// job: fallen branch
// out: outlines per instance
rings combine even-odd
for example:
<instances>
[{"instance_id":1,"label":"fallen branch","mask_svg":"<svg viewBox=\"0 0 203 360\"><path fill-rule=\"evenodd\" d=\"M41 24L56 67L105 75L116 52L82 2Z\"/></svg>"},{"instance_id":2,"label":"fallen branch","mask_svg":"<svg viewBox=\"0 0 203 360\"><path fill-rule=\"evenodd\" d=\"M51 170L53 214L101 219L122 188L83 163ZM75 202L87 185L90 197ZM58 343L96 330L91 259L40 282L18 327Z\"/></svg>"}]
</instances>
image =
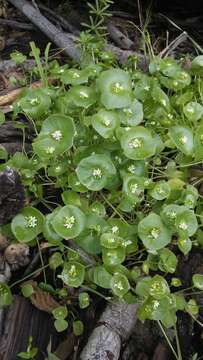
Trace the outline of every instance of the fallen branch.
<instances>
[{"instance_id":1,"label":"fallen branch","mask_svg":"<svg viewBox=\"0 0 203 360\"><path fill-rule=\"evenodd\" d=\"M13 20L4 19L0 18L0 25L2 25L7 26L13 28L17 28L25 30L33 30L35 29L33 25L31 24L24 23Z\"/></svg>"},{"instance_id":2,"label":"fallen branch","mask_svg":"<svg viewBox=\"0 0 203 360\"><path fill-rule=\"evenodd\" d=\"M134 43L132 43L134 42L130 39L117 28L112 22L108 22L107 27L109 34L111 38L120 48L128 50L132 48Z\"/></svg>"},{"instance_id":3,"label":"fallen branch","mask_svg":"<svg viewBox=\"0 0 203 360\"><path fill-rule=\"evenodd\" d=\"M18 9L35 25L52 41L68 55L72 59L79 62L81 57L81 52L77 45L74 41L78 39L76 36L66 33L60 30L49 21L46 17L42 15L38 9L33 6L26 0L8 0L8 2L15 6ZM141 68L143 68L146 61L144 55L135 52L130 50L123 50L115 46L108 44L106 49L113 52L117 58L120 63L125 63L129 56L135 56L139 59L138 63L141 64Z\"/></svg>"},{"instance_id":4,"label":"fallen branch","mask_svg":"<svg viewBox=\"0 0 203 360\"><path fill-rule=\"evenodd\" d=\"M136 312L138 304L128 304L121 302L116 302L107 306L102 315L96 327L89 338L88 342L82 351L80 355L80 360L107 360L111 359L118 360L120 355L121 346L122 342L126 341L130 335L134 327L137 320Z\"/></svg>"},{"instance_id":5,"label":"fallen branch","mask_svg":"<svg viewBox=\"0 0 203 360\"><path fill-rule=\"evenodd\" d=\"M66 35L63 31L60 30L50 22L47 18L42 15L38 9L31 5L28 1L24 0L8 0L8 2L15 6L18 9L34 24L45 34L58 46L63 49L66 54L72 59L78 61L80 60L80 51Z\"/></svg>"}]
</instances>

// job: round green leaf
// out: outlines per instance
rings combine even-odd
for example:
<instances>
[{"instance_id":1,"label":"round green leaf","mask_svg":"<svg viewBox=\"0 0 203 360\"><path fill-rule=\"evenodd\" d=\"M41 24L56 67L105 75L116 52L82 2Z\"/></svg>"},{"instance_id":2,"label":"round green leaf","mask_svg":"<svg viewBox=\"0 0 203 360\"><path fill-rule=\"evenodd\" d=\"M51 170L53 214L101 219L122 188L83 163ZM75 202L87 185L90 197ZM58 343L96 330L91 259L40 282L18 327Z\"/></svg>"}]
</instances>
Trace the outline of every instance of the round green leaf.
<instances>
[{"instance_id":1,"label":"round green leaf","mask_svg":"<svg viewBox=\"0 0 203 360\"><path fill-rule=\"evenodd\" d=\"M173 273L175 272L178 261L176 255L170 250L166 248L162 249L161 249L159 253L159 259L158 266L160 270L166 272Z\"/></svg>"},{"instance_id":2,"label":"round green leaf","mask_svg":"<svg viewBox=\"0 0 203 360\"><path fill-rule=\"evenodd\" d=\"M130 285L127 278L124 274L119 273L115 273L112 278L111 281L111 289L114 294L115 295L119 297L123 297L129 290L130 289Z\"/></svg>"},{"instance_id":3,"label":"round green leaf","mask_svg":"<svg viewBox=\"0 0 203 360\"><path fill-rule=\"evenodd\" d=\"M203 106L196 102L189 102L184 106L183 111L185 115L190 121L194 121L194 122L199 120L203 115Z\"/></svg>"},{"instance_id":4,"label":"round green leaf","mask_svg":"<svg viewBox=\"0 0 203 360\"><path fill-rule=\"evenodd\" d=\"M156 143L150 131L150 130L140 126L136 126L138 127L127 128L127 130L123 132L123 134L120 139L121 145L122 148L126 157L135 160L142 160L154 155L156 150Z\"/></svg>"},{"instance_id":5,"label":"round green leaf","mask_svg":"<svg viewBox=\"0 0 203 360\"><path fill-rule=\"evenodd\" d=\"M102 246L108 249L113 249L117 248L117 247L122 245L122 238L121 238L115 234L108 232L110 233L106 233L102 234L102 235L100 239L101 245Z\"/></svg>"},{"instance_id":6,"label":"round green leaf","mask_svg":"<svg viewBox=\"0 0 203 360\"><path fill-rule=\"evenodd\" d=\"M171 233L167 227L165 226L160 217L160 216L154 213L151 213L138 223L138 234L143 243L148 250L155 251L160 249L164 247L171 242Z\"/></svg>"},{"instance_id":7,"label":"round green leaf","mask_svg":"<svg viewBox=\"0 0 203 360\"><path fill-rule=\"evenodd\" d=\"M8 285L4 283L0 282L0 309L5 306L9 306L12 302L12 294L10 289Z\"/></svg>"},{"instance_id":8,"label":"round green leaf","mask_svg":"<svg viewBox=\"0 0 203 360\"><path fill-rule=\"evenodd\" d=\"M152 197L153 198L157 200L162 200L168 198L170 194L170 188L169 183L163 180L156 183L152 189L152 190L149 191L149 193Z\"/></svg>"},{"instance_id":9,"label":"round green leaf","mask_svg":"<svg viewBox=\"0 0 203 360\"><path fill-rule=\"evenodd\" d=\"M155 275L151 280L149 291L149 293L153 298L158 299L158 300L163 298L170 294L170 289L167 282L163 277L159 275Z\"/></svg>"},{"instance_id":10,"label":"round green leaf","mask_svg":"<svg viewBox=\"0 0 203 360\"><path fill-rule=\"evenodd\" d=\"M105 265L110 266L121 264L125 259L125 248L123 247L118 247L114 249L104 248L102 250L102 258Z\"/></svg>"},{"instance_id":11,"label":"round green leaf","mask_svg":"<svg viewBox=\"0 0 203 360\"><path fill-rule=\"evenodd\" d=\"M84 70L80 70L72 68L70 69L65 69L61 74L61 80L64 84L73 85L79 85L87 82L88 80L88 72Z\"/></svg>"},{"instance_id":12,"label":"round green leaf","mask_svg":"<svg viewBox=\"0 0 203 360\"><path fill-rule=\"evenodd\" d=\"M144 117L143 111L143 107L142 103L135 99L134 99L130 106L119 110L119 117L122 124L126 126L135 126L139 124L143 121L143 115Z\"/></svg>"},{"instance_id":13,"label":"round green leaf","mask_svg":"<svg viewBox=\"0 0 203 360\"><path fill-rule=\"evenodd\" d=\"M77 175L80 182L82 184L90 190L94 191L98 191L102 189L103 188L105 188L108 183L109 179L116 175L116 169L109 156L100 154L95 154L81 160L76 170Z\"/></svg>"},{"instance_id":14,"label":"round green leaf","mask_svg":"<svg viewBox=\"0 0 203 360\"><path fill-rule=\"evenodd\" d=\"M87 86L78 85L73 87L68 91L68 95L69 99L75 106L80 107L87 109L88 108L95 103L97 99L97 95L94 89Z\"/></svg>"},{"instance_id":15,"label":"round green leaf","mask_svg":"<svg viewBox=\"0 0 203 360\"><path fill-rule=\"evenodd\" d=\"M22 110L27 115L32 118L37 120L39 118L46 113L49 109L51 105L51 98L42 90L44 89L31 89L27 90L26 95L19 100L17 104Z\"/></svg>"},{"instance_id":16,"label":"round green leaf","mask_svg":"<svg viewBox=\"0 0 203 360\"><path fill-rule=\"evenodd\" d=\"M49 267L54 271L60 266L62 265L64 261L63 260L61 253L57 252L56 252L52 254L49 259Z\"/></svg>"},{"instance_id":17,"label":"round green leaf","mask_svg":"<svg viewBox=\"0 0 203 360\"><path fill-rule=\"evenodd\" d=\"M25 207L21 212L14 217L11 223L11 229L14 235L19 242L28 242L36 238L36 236L42 232L44 223L44 217L40 211L32 207Z\"/></svg>"},{"instance_id":18,"label":"round green leaf","mask_svg":"<svg viewBox=\"0 0 203 360\"><path fill-rule=\"evenodd\" d=\"M46 215L45 220L43 226L43 234L46 240L52 244L58 244L62 239L62 237L57 234L54 229L52 225L52 220L53 220L58 210L57 208L57 211L53 211L52 213Z\"/></svg>"},{"instance_id":19,"label":"round green leaf","mask_svg":"<svg viewBox=\"0 0 203 360\"><path fill-rule=\"evenodd\" d=\"M59 209L56 214L52 221L52 225L56 233L60 236L65 239L74 238L76 237L84 230L85 226L85 221L86 221L84 213L77 207L72 205L67 205Z\"/></svg>"},{"instance_id":20,"label":"round green leaf","mask_svg":"<svg viewBox=\"0 0 203 360\"><path fill-rule=\"evenodd\" d=\"M28 283L21 286L21 291L24 297L29 298L34 292L33 286L30 284Z\"/></svg>"},{"instance_id":21,"label":"round green leaf","mask_svg":"<svg viewBox=\"0 0 203 360\"><path fill-rule=\"evenodd\" d=\"M178 240L178 244L177 242L179 250L185 255L186 255L191 251L192 247L192 241L188 238L186 238L182 237L184 238L179 238Z\"/></svg>"},{"instance_id":22,"label":"round green leaf","mask_svg":"<svg viewBox=\"0 0 203 360\"><path fill-rule=\"evenodd\" d=\"M52 309L52 313L54 317L54 318L58 320L59 319L65 319L67 317L68 313L67 307L65 306L60 306L56 307L53 311Z\"/></svg>"},{"instance_id":23,"label":"round green leaf","mask_svg":"<svg viewBox=\"0 0 203 360\"><path fill-rule=\"evenodd\" d=\"M85 266L80 263L74 261L70 261L66 263L65 262L62 274L57 276L60 277L65 284L71 287L78 287L83 283L85 274Z\"/></svg>"},{"instance_id":24,"label":"round green leaf","mask_svg":"<svg viewBox=\"0 0 203 360\"><path fill-rule=\"evenodd\" d=\"M189 237L195 234L198 228L198 225L196 217L194 212L195 211L187 209L189 210L184 210L178 214L175 221L175 225L178 232L180 236L185 238L188 237Z\"/></svg>"},{"instance_id":25,"label":"round green leaf","mask_svg":"<svg viewBox=\"0 0 203 360\"><path fill-rule=\"evenodd\" d=\"M193 283L194 287L200 290L203 290L203 274L194 274L192 278Z\"/></svg>"},{"instance_id":26,"label":"round green leaf","mask_svg":"<svg viewBox=\"0 0 203 360\"><path fill-rule=\"evenodd\" d=\"M118 115L115 111L111 110L105 110L101 109L96 114L92 116L92 120L91 122L93 127L102 137L106 139L112 137L114 133L114 131L117 127L119 124L119 120Z\"/></svg>"},{"instance_id":27,"label":"round green leaf","mask_svg":"<svg viewBox=\"0 0 203 360\"><path fill-rule=\"evenodd\" d=\"M112 276L105 268L104 266L97 266L93 268L93 282L97 285L103 288L108 289L110 288L110 283Z\"/></svg>"},{"instance_id":28,"label":"round green leaf","mask_svg":"<svg viewBox=\"0 0 203 360\"><path fill-rule=\"evenodd\" d=\"M108 109L124 108L130 106L131 102L131 90L132 86L131 81L129 74L123 70L119 69L108 69L110 70L103 71L100 75L98 79L98 86L101 93L101 101L104 106Z\"/></svg>"},{"instance_id":29,"label":"round green leaf","mask_svg":"<svg viewBox=\"0 0 203 360\"><path fill-rule=\"evenodd\" d=\"M36 154L41 158L50 158L54 157L63 153L72 147L75 130L74 124L72 118L62 114L52 114L43 122L41 130L39 134L33 143L33 148Z\"/></svg>"},{"instance_id":30,"label":"round green leaf","mask_svg":"<svg viewBox=\"0 0 203 360\"><path fill-rule=\"evenodd\" d=\"M84 326L82 321L78 320L74 321L73 322L73 332L75 336L79 336L83 334L84 330Z\"/></svg>"},{"instance_id":31,"label":"round green leaf","mask_svg":"<svg viewBox=\"0 0 203 360\"><path fill-rule=\"evenodd\" d=\"M193 135L192 131L188 128L180 126L172 126L169 131L169 135L171 139L176 146L183 154L187 155L191 155L193 154L194 146Z\"/></svg>"},{"instance_id":32,"label":"round green leaf","mask_svg":"<svg viewBox=\"0 0 203 360\"><path fill-rule=\"evenodd\" d=\"M78 297L80 309L84 309L88 307L90 303L90 301L89 294L87 292L84 292L80 293Z\"/></svg>"},{"instance_id":33,"label":"round green leaf","mask_svg":"<svg viewBox=\"0 0 203 360\"><path fill-rule=\"evenodd\" d=\"M56 321L55 319L54 325L57 331L58 332L62 332L67 329L68 325L68 322L66 320L62 319L57 319Z\"/></svg>"}]
</instances>

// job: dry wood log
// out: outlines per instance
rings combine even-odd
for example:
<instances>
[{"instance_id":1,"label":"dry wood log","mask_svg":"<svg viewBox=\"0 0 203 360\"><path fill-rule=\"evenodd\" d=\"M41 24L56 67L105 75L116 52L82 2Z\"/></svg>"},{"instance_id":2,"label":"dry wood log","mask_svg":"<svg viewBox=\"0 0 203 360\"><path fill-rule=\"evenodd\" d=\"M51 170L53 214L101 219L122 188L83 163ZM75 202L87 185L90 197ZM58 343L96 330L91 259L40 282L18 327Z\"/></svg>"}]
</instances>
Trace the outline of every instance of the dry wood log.
<instances>
[{"instance_id":1,"label":"dry wood log","mask_svg":"<svg viewBox=\"0 0 203 360\"><path fill-rule=\"evenodd\" d=\"M52 320L50 315L35 308L29 301L22 297L16 296L11 306L7 309L5 313L4 324L4 329L3 334L0 338L0 360L17 360L17 354L22 351L26 351L29 336L33 336L33 346L38 347L39 351L36 360L44 360L48 343L52 338L52 344L56 343L56 338L57 336L52 324Z\"/></svg>"},{"instance_id":2,"label":"dry wood log","mask_svg":"<svg viewBox=\"0 0 203 360\"><path fill-rule=\"evenodd\" d=\"M121 302L116 302L113 304L108 305L101 316L97 325L90 336L86 345L82 351L80 355L80 360L117 360L119 359L122 342L127 340L131 333L134 327L137 320L136 312L137 310L137 304L128 304Z\"/></svg>"},{"instance_id":3,"label":"dry wood log","mask_svg":"<svg viewBox=\"0 0 203 360\"><path fill-rule=\"evenodd\" d=\"M8 2L15 6L18 9L35 25L52 41L68 55L72 59L76 61L80 61L81 53L78 46L73 41L75 38L77 41L77 37L71 35L60 30L55 26L41 14L39 10L33 6L26 0L8 0ZM108 44L106 49L113 52L117 58L120 63L125 63L129 56L133 55L137 56L139 65L141 65L141 68L145 68L145 62L146 64L145 56L129 50L123 50L115 46Z\"/></svg>"},{"instance_id":4,"label":"dry wood log","mask_svg":"<svg viewBox=\"0 0 203 360\"><path fill-rule=\"evenodd\" d=\"M107 25L107 27L109 34L111 38L120 48L130 50L128 49L132 49L134 44L132 40L130 39L124 34L110 21L109 21Z\"/></svg>"},{"instance_id":5,"label":"dry wood log","mask_svg":"<svg viewBox=\"0 0 203 360\"><path fill-rule=\"evenodd\" d=\"M50 22L47 18L42 15L38 9L31 5L32 4L25 0L8 0L8 2L15 6L18 9L34 24L45 34L58 46L63 49L64 49L64 52L74 60L79 61L80 59L80 52L79 50L74 44L67 36L64 32L60 30Z\"/></svg>"}]
</instances>

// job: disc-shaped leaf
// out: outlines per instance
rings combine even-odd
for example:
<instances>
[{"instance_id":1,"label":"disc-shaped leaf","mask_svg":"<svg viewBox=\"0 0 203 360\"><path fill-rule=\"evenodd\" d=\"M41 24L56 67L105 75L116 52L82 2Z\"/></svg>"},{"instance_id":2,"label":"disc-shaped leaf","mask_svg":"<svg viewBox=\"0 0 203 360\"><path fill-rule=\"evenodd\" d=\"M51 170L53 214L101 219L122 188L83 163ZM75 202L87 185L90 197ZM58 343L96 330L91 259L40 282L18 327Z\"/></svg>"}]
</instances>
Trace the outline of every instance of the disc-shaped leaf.
<instances>
[{"instance_id":1,"label":"disc-shaped leaf","mask_svg":"<svg viewBox=\"0 0 203 360\"><path fill-rule=\"evenodd\" d=\"M8 285L4 283L0 282L0 309L5 306L9 306L12 302L12 294L10 289Z\"/></svg>"},{"instance_id":2,"label":"disc-shaped leaf","mask_svg":"<svg viewBox=\"0 0 203 360\"><path fill-rule=\"evenodd\" d=\"M192 247L192 242L190 238L184 237L180 237L178 240L177 244L180 251L185 255L186 255L191 251Z\"/></svg>"},{"instance_id":3,"label":"disc-shaped leaf","mask_svg":"<svg viewBox=\"0 0 203 360\"><path fill-rule=\"evenodd\" d=\"M78 86L74 86L68 91L68 95L69 99L75 106L80 107L87 109L88 108L95 103L97 99L97 95L94 89L90 87L81 85L76 85Z\"/></svg>"},{"instance_id":4,"label":"disc-shaped leaf","mask_svg":"<svg viewBox=\"0 0 203 360\"><path fill-rule=\"evenodd\" d=\"M153 298L158 299L158 300L163 298L170 294L170 289L167 282L163 277L159 275L155 275L151 280L149 291L149 293Z\"/></svg>"},{"instance_id":5,"label":"disc-shaped leaf","mask_svg":"<svg viewBox=\"0 0 203 360\"><path fill-rule=\"evenodd\" d=\"M71 287L78 287L83 283L85 274L85 267L81 263L73 261L70 261L66 263L65 262L62 274L57 276L60 277L65 284Z\"/></svg>"},{"instance_id":6,"label":"disc-shaped leaf","mask_svg":"<svg viewBox=\"0 0 203 360\"><path fill-rule=\"evenodd\" d=\"M171 204L163 207L163 209L161 213L161 217L165 224L169 227L173 229L175 227L175 223L177 216L177 214L181 213L184 209L185 211L185 207L180 206L175 204Z\"/></svg>"},{"instance_id":7,"label":"disc-shaped leaf","mask_svg":"<svg viewBox=\"0 0 203 360\"><path fill-rule=\"evenodd\" d=\"M123 191L129 198L137 200L137 201L141 200L144 194L144 180L143 178L136 175L128 175L130 176L125 176L123 183Z\"/></svg>"},{"instance_id":8,"label":"disc-shaped leaf","mask_svg":"<svg viewBox=\"0 0 203 360\"><path fill-rule=\"evenodd\" d=\"M106 231L101 237L100 239L101 245L102 246L108 249L113 249L117 248L117 247L122 245L122 238L121 238L114 233L108 232L110 233L106 233Z\"/></svg>"},{"instance_id":9,"label":"disc-shaped leaf","mask_svg":"<svg viewBox=\"0 0 203 360\"><path fill-rule=\"evenodd\" d=\"M162 200L168 198L170 194L170 186L167 182L163 180L156 183L153 188L149 191L149 193L152 197L153 198L157 200Z\"/></svg>"},{"instance_id":10,"label":"disc-shaped leaf","mask_svg":"<svg viewBox=\"0 0 203 360\"><path fill-rule=\"evenodd\" d=\"M193 283L194 287L200 290L203 290L203 274L194 274L192 278Z\"/></svg>"},{"instance_id":11,"label":"disc-shaped leaf","mask_svg":"<svg viewBox=\"0 0 203 360\"><path fill-rule=\"evenodd\" d=\"M185 115L190 121L194 121L195 122L199 120L203 115L203 106L196 102L189 102L184 106L183 111Z\"/></svg>"},{"instance_id":12,"label":"disc-shaped leaf","mask_svg":"<svg viewBox=\"0 0 203 360\"><path fill-rule=\"evenodd\" d=\"M105 268L104 266L97 266L93 268L93 282L97 285L103 288L108 289L111 287L110 284L112 276Z\"/></svg>"},{"instance_id":13,"label":"disc-shaped leaf","mask_svg":"<svg viewBox=\"0 0 203 360\"><path fill-rule=\"evenodd\" d=\"M108 109L124 108L130 106L131 102L131 90L132 86L131 81L129 74L123 70L119 69L108 69L110 70L103 71L100 75L98 79L98 86L101 93L101 101L104 106Z\"/></svg>"},{"instance_id":14,"label":"disc-shaped leaf","mask_svg":"<svg viewBox=\"0 0 203 360\"><path fill-rule=\"evenodd\" d=\"M75 242L84 250L88 253L91 254L99 254L101 253L101 249L100 238L98 234L94 234L93 231L86 229L88 230L83 231L76 239L75 237Z\"/></svg>"},{"instance_id":15,"label":"disc-shaped leaf","mask_svg":"<svg viewBox=\"0 0 203 360\"><path fill-rule=\"evenodd\" d=\"M174 273L176 269L177 263L178 262L177 259L176 255L170 250L166 248L162 249L161 249L159 253L159 259L158 266L160 270L168 273Z\"/></svg>"},{"instance_id":16,"label":"disc-shaped leaf","mask_svg":"<svg viewBox=\"0 0 203 360\"><path fill-rule=\"evenodd\" d=\"M82 184L87 188L90 190L94 191L98 191L102 189L103 188L105 188L108 183L109 179L116 175L116 170L114 165L109 157L110 156L99 154L95 154L81 160L76 170L77 175L80 182Z\"/></svg>"},{"instance_id":17,"label":"disc-shaped leaf","mask_svg":"<svg viewBox=\"0 0 203 360\"><path fill-rule=\"evenodd\" d=\"M123 247L118 247L114 249L104 248L102 250L102 257L104 264L108 266L112 266L120 264L125 260L125 248Z\"/></svg>"},{"instance_id":18,"label":"disc-shaped leaf","mask_svg":"<svg viewBox=\"0 0 203 360\"><path fill-rule=\"evenodd\" d=\"M36 154L41 158L47 158L54 157L61 154L71 148L73 141L75 130L74 124L72 118L65 115L59 114L50 115L43 123L41 130L35 141L33 143L33 148Z\"/></svg>"},{"instance_id":19,"label":"disc-shaped leaf","mask_svg":"<svg viewBox=\"0 0 203 360\"><path fill-rule=\"evenodd\" d=\"M119 117L122 124L126 126L135 126L139 124L143 121L143 115L144 117L143 111L143 107L142 103L135 99L134 99L130 106L119 110Z\"/></svg>"},{"instance_id":20,"label":"disc-shaped leaf","mask_svg":"<svg viewBox=\"0 0 203 360\"><path fill-rule=\"evenodd\" d=\"M43 228L44 221L44 217L40 211L32 207L25 207L21 212L14 217L11 223L11 229L14 235L19 242L28 242L36 238L37 235L42 232Z\"/></svg>"},{"instance_id":21,"label":"disc-shaped leaf","mask_svg":"<svg viewBox=\"0 0 203 360\"><path fill-rule=\"evenodd\" d=\"M82 70L71 68L72 69L67 69L62 72L61 76L61 80L64 84L73 85L79 85L87 82L88 80L88 72L84 70Z\"/></svg>"},{"instance_id":22,"label":"disc-shaped leaf","mask_svg":"<svg viewBox=\"0 0 203 360\"><path fill-rule=\"evenodd\" d=\"M178 214L175 221L175 225L177 230L181 237L185 238L194 235L198 228L198 224L197 219L193 210L191 210L187 209L189 210L184 210Z\"/></svg>"},{"instance_id":23,"label":"disc-shaped leaf","mask_svg":"<svg viewBox=\"0 0 203 360\"><path fill-rule=\"evenodd\" d=\"M176 146L180 151L186 155L192 155L193 153L194 147L193 134L191 130L191 129L185 127L179 126L172 126L169 131L169 135L171 139Z\"/></svg>"},{"instance_id":24,"label":"disc-shaped leaf","mask_svg":"<svg viewBox=\"0 0 203 360\"><path fill-rule=\"evenodd\" d=\"M202 75L203 69L203 55L198 55L200 56L195 57L192 62L192 69L195 73L199 74L200 72Z\"/></svg>"},{"instance_id":25,"label":"disc-shaped leaf","mask_svg":"<svg viewBox=\"0 0 203 360\"><path fill-rule=\"evenodd\" d=\"M123 132L123 135L122 135L120 140L122 149L123 149L125 155L129 158L135 160L142 160L149 157L154 155L156 150L156 143L152 135L151 131L143 127L139 126L135 127L133 127L128 130Z\"/></svg>"},{"instance_id":26,"label":"disc-shaped leaf","mask_svg":"<svg viewBox=\"0 0 203 360\"><path fill-rule=\"evenodd\" d=\"M128 280L126 276L123 274L119 273L115 273L112 278L111 281L111 289L114 294L115 295L119 297L123 297L129 290L130 289L130 285Z\"/></svg>"},{"instance_id":27,"label":"disc-shaped leaf","mask_svg":"<svg viewBox=\"0 0 203 360\"><path fill-rule=\"evenodd\" d=\"M23 97L18 101L18 105L22 110L25 114L34 119L38 119L48 111L51 105L51 100L49 96L41 89L32 89L27 91L26 95Z\"/></svg>"},{"instance_id":28,"label":"disc-shaped leaf","mask_svg":"<svg viewBox=\"0 0 203 360\"><path fill-rule=\"evenodd\" d=\"M101 109L96 114L92 116L92 120L91 122L94 129L104 138L109 138L113 136L114 132L114 131L119 124L119 120L118 115L115 111L111 110L105 110Z\"/></svg>"},{"instance_id":29,"label":"disc-shaped leaf","mask_svg":"<svg viewBox=\"0 0 203 360\"><path fill-rule=\"evenodd\" d=\"M54 229L58 235L65 239L74 238L77 236L84 230L85 226L85 221L86 221L84 213L77 207L72 205L67 205L59 209L56 214L52 221L52 225Z\"/></svg>"},{"instance_id":30,"label":"disc-shaped leaf","mask_svg":"<svg viewBox=\"0 0 203 360\"><path fill-rule=\"evenodd\" d=\"M171 233L167 227L165 226L160 217L160 216L154 213L151 213L138 223L138 234L143 243L148 250L158 250L166 246L171 240Z\"/></svg>"},{"instance_id":31,"label":"disc-shaped leaf","mask_svg":"<svg viewBox=\"0 0 203 360\"><path fill-rule=\"evenodd\" d=\"M57 234L54 229L52 225L52 221L56 214L56 211L54 211L51 213L46 215L43 227L43 234L46 240L52 244L58 244L62 239L62 237Z\"/></svg>"}]
</instances>

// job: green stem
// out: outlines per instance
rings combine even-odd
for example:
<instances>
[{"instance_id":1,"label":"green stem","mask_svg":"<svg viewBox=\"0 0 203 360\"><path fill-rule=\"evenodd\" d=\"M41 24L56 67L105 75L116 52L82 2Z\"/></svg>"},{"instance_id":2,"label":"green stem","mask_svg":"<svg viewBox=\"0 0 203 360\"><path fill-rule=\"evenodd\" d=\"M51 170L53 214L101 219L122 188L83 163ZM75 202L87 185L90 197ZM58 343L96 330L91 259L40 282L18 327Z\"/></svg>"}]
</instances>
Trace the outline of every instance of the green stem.
<instances>
[{"instance_id":1,"label":"green stem","mask_svg":"<svg viewBox=\"0 0 203 360\"><path fill-rule=\"evenodd\" d=\"M164 329L159 320L157 321L160 328L170 348L176 359L177 360L179 360L178 356L175 351L171 343L171 342L168 337Z\"/></svg>"}]
</instances>

